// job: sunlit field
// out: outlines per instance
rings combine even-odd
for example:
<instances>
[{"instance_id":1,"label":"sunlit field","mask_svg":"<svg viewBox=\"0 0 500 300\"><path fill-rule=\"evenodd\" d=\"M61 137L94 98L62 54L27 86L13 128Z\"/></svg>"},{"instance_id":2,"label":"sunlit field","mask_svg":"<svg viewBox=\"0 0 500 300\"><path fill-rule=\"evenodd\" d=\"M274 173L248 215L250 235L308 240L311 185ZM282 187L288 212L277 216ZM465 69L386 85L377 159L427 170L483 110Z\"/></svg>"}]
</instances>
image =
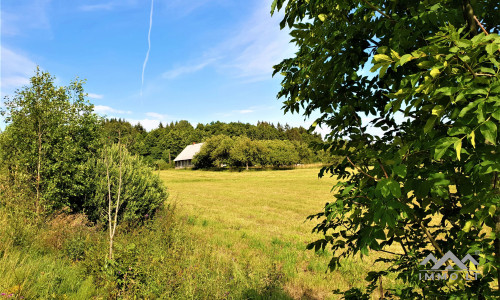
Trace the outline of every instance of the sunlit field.
<instances>
[{"instance_id":1,"label":"sunlit field","mask_svg":"<svg viewBox=\"0 0 500 300\"><path fill-rule=\"evenodd\" d=\"M336 179L330 177L318 178L319 167L305 169L238 172L222 172L183 170L160 171L160 175L169 189L170 200L177 203L178 213L189 225L191 233L199 248L209 248L211 255L227 268L240 284L245 284L255 295L250 292L247 297L259 297L259 291L265 290L267 285L278 286L281 293L273 293L276 298L338 298L331 292L336 289L345 290L352 287L363 288L366 284L364 280L369 270L373 270L376 253L362 260L358 258L345 261L342 269L332 272L326 272L331 253L327 252L316 253L305 249L307 244L320 236L310 233L316 222L305 220L308 215L319 212L325 203L333 199L330 191ZM390 288L395 282L388 281L383 284Z\"/></svg>"}]
</instances>

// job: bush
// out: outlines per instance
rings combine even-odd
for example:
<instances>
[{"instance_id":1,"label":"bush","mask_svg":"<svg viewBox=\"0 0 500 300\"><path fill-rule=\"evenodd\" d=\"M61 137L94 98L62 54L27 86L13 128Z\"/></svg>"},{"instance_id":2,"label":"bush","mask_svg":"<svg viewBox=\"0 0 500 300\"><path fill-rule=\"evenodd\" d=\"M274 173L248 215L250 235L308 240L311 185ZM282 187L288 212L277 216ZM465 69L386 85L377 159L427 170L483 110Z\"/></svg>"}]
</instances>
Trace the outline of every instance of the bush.
<instances>
[{"instance_id":1,"label":"bush","mask_svg":"<svg viewBox=\"0 0 500 300\"><path fill-rule=\"evenodd\" d=\"M121 153L122 183L120 199L119 221L132 222L142 221L147 218L151 217L167 198L168 194L162 182L158 176L139 156L133 156L124 148ZM89 161L91 172L94 176L94 192L85 203L86 212L91 221L96 221L107 222L108 199L107 169L103 159L106 154L111 157L109 170L111 197L115 200L118 193L118 187L120 163L119 145L113 144L114 145L104 147L101 151L99 159L93 159Z\"/></svg>"},{"instance_id":2,"label":"bush","mask_svg":"<svg viewBox=\"0 0 500 300\"><path fill-rule=\"evenodd\" d=\"M171 169L175 167L175 165L173 162L169 164L169 163L162 159L158 159L160 160L155 160L153 164L155 170L164 170Z\"/></svg>"}]
</instances>

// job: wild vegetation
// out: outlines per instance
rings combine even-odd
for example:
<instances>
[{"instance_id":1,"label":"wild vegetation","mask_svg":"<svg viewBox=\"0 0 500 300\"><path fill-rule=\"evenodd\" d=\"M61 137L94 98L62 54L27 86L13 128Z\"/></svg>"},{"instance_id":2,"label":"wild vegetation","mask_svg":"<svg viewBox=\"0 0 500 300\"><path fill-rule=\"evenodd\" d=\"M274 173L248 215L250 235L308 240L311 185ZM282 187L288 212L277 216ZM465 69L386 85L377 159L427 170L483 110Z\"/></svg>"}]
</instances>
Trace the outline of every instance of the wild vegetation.
<instances>
[{"instance_id":1,"label":"wild vegetation","mask_svg":"<svg viewBox=\"0 0 500 300\"><path fill-rule=\"evenodd\" d=\"M100 120L85 97L81 80L64 87L55 87L53 77L38 69L29 84L5 102L6 129L0 135L0 296L34 299L99 298L249 299L334 298L337 292L347 299L404 298L490 299L500 297L500 186L499 177L500 66L499 7L496 1L399 1L387 0L333 1L274 0L271 10L284 10L281 28L288 26L299 51L274 69L284 77L279 97L284 98L284 112L302 112L307 117L320 112L313 126L322 125L332 129L325 142L308 130L260 122L256 125L218 122L194 127L185 120L149 131L121 120ZM287 165L301 162L332 161L333 154L343 158L341 162L321 169L318 180L315 169L259 171L228 170L219 172L195 170L152 171L168 163L188 144L202 141L206 144L194 161L198 167ZM440 258L448 251L461 258L474 257L480 263L466 271L481 273L474 281L461 276L453 280L421 280L422 260L432 254ZM302 221L312 209L320 212L308 218L318 223L308 235L310 224ZM443 262L444 272L465 271ZM334 198L327 192L333 184Z\"/></svg>"},{"instance_id":2,"label":"wild vegetation","mask_svg":"<svg viewBox=\"0 0 500 300\"><path fill-rule=\"evenodd\" d=\"M305 243L278 236L270 241L266 232L248 232L248 247L262 248L268 257L258 264L251 259L248 252L241 253L236 249L230 257L225 254L232 240L222 241L220 235L212 240L202 236L193 225L198 223L192 211L184 208L191 203L200 203L197 195L181 192L193 180L191 174L179 172L162 173L161 178L148 165L147 159L128 150L131 136L118 129L115 136L103 128L103 121L92 112L92 105L86 99L81 81L77 81L66 87L56 87L51 74L37 70L29 85L20 90L7 102L3 113L7 121L6 130L0 134L0 279L0 292L7 297L34 299L169 298L266 298L285 299L307 295L321 298L330 294L317 267L326 257L313 255L303 256ZM205 200L222 202L241 201L250 203L248 198L239 196L243 181L255 180L248 188L248 197L262 193L261 202L278 205L286 199L298 199L299 192L309 195L308 189L317 187L313 169L301 169L292 184L295 188L275 199L269 188L278 185L285 177L273 172L249 172L239 183L233 180L237 173L211 172L197 173L210 176L219 184L192 186L191 191L206 190ZM243 136L233 137L217 135L235 144L228 150L239 164L245 163L247 147L255 141ZM259 141L268 148L270 142L289 150L301 145L311 152L309 148L298 142L277 139ZM165 183L178 189L172 200L167 201ZM212 230L217 219L207 217L202 226ZM304 213L291 212L297 222L303 222ZM299 269L305 268L312 274L304 276ZM284 252L278 256L270 253L283 248ZM303 185L297 183L307 176L309 181ZM234 182L229 189L222 189L229 181ZM231 212L222 210L217 218ZM302 257L298 265L295 257ZM220 233L229 233L222 227ZM296 231L293 236L301 235Z\"/></svg>"},{"instance_id":3,"label":"wild vegetation","mask_svg":"<svg viewBox=\"0 0 500 300\"><path fill-rule=\"evenodd\" d=\"M404 298L450 298L457 297L481 299L498 296L500 285L500 184L498 174L500 167L499 137L497 133L500 119L500 43L499 30L500 10L497 1L395 1L391 0L329 1L275 0L271 9L284 11L281 28L289 27L293 41L298 48L296 55L275 66L275 72L283 75L282 88L278 95L284 98L284 112L303 112L304 116L320 113L315 122L332 129L325 146L332 147L333 153L345 159L339 164L324 168L320 174L332 173L341 179L334 187L336 200L327 203L319 213L310 217L319 221L314 230L323 234L310 248L334 253L329 265L333 269L339 268L345 258L360 254L378 256L394 245L401 249L379 259L391 264L391 268L368 275L370 286L365 292L354 287L345 291L345 297L354 299L367 298L374 289L385 290L385 297L398 296ZM448 250L461 258L469 254L479 261L481 273L477 280L467 280L463 274L456 280L420 280L418 274L424 267L419 265L429 254L442 258ZM390 273L406 283L404 289L386 289L384 282ZM380 129L377 136L369 128Z\"/></svg>"}]
</instances>

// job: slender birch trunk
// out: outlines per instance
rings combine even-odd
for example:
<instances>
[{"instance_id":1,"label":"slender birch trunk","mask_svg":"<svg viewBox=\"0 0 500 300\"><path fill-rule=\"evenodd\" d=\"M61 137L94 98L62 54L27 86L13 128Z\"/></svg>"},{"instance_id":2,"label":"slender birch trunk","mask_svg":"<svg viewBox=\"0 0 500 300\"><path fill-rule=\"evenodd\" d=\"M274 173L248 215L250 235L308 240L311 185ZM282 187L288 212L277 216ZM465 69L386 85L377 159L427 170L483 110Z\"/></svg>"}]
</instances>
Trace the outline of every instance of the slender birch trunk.
<instances>
[{"instance_id":1,"label":"slender birch trunk","mask_svg":"<svg viewBox=\"0 0 500 300\"><path fill-rule=\"evenodd\" d=\"M108 194L108 217L109 239L109 259L113 259L113 246L114 238L116 231L118 214L119 212L120 202L122 183L122 153L121 136L119 131L118 152L119 158L119 169L118 190L116 198L116 205L114 205L112 200L111 191L110 166L109 157L106 152L106 162L105 160L107 176ZM112 216L114 207L114 216Z\"/></svg>"}]
</instances>

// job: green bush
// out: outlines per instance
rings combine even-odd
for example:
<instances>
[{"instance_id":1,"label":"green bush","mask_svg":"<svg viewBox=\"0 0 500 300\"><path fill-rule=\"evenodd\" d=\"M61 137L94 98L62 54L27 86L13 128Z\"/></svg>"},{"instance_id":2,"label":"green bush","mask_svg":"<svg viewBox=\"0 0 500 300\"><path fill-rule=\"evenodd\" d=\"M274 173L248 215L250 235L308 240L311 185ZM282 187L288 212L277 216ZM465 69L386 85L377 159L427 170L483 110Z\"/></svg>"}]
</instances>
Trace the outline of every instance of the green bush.
<instances>
[{"instance_id":1,"label":"green bush","mask_svg":"<svg viewBox=\"0 0 500 300\"><path fill-rule=\"evenodd\" d=\"M142 221L151 217L167 198L168 194L162 182L158 176L143 160L141 157L130 155L128 151L122 147L122 153L120 154L119 145L113 144L114 145L104 147L100 152L100 158L89 160L90 168L94 178L90 179L94 181L94 192L85 203L86 212L92 222L99 221L103 223L107 223L108 199L108 191L107 170L104 158L106 155L111 157L109 172L111 196L114 202L118 194L120 163L120 157L121 155L122 183L120 197L119 221L132 222Z\"/></svg>"},{"instance_id":2,"label":"green bush","mask_svg":"<svg viewBox=\"0 0 500 300\"><path fill-rule=\"evenodd\" d=\"M175 165L173 162L169 164L169 163L162 159L158 159L160 160L155 160L153 164L151 165L153 166L155 170L164 170L171 169L175 167Z\"/></svg>"}]
</instances>

